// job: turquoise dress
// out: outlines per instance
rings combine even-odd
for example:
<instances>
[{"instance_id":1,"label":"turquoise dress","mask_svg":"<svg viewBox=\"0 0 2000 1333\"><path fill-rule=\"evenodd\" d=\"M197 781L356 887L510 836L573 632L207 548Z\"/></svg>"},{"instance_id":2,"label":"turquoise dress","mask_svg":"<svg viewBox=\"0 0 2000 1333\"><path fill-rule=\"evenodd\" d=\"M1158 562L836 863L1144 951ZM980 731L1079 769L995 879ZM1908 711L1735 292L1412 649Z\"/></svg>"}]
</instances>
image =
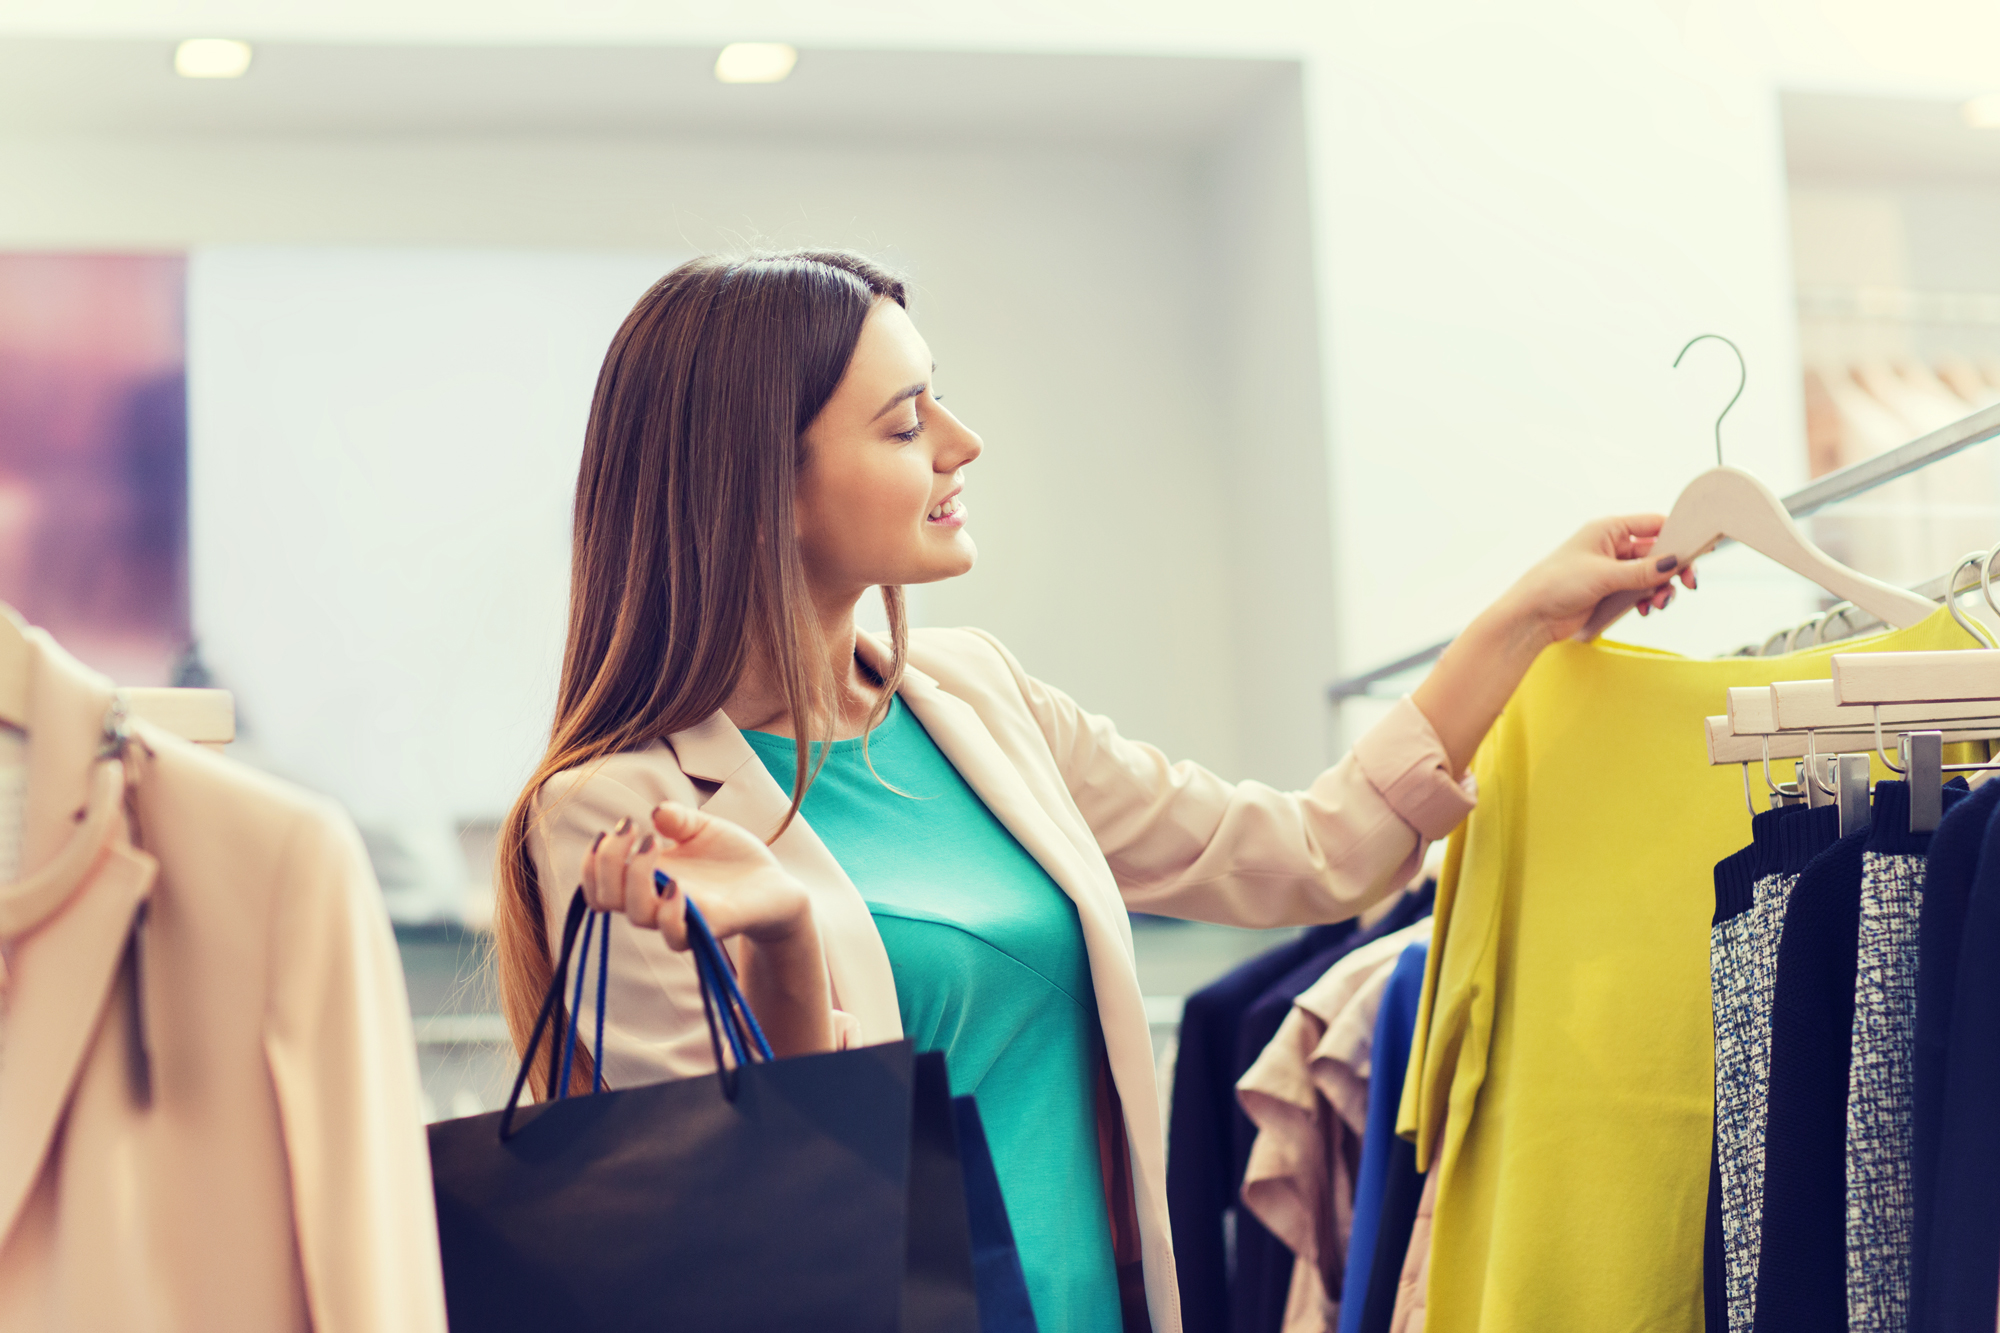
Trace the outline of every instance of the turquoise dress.
<instances>
[{"instance_id":1,"label":"turquoise dress","mask_svg":"<svg viewBox=\"0 0 2000 1333\"><path fill-rule=\"evenodd\" d=\"M1103 1042L1078 913L1072 901L986 807L898 698L868 741L866 762L860 739L835 742L800 809L867 902L893 967L903 1028L918 1050L945 1051L954 1094L976 1096L1041 1333L1115 1333L1122 1322L1097 1146L1093 1093ZM784 790L791 791L796 757L793 740L747 730L743 735Z\"/></svg>"}]
</instances>

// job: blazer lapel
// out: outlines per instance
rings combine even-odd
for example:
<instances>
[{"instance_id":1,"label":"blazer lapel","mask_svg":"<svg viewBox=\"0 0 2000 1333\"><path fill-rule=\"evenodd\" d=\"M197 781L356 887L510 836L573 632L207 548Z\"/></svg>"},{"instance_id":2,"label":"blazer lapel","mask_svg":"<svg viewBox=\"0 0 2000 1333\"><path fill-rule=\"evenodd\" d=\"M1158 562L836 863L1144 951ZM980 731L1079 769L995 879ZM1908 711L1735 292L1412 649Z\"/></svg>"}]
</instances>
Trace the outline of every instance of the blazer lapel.
<instances>
[{"instance_id":1,"label":"blazer lapel","mask_svg":"<svg viewBox=\"0 0 2000 1333\"><path fill-rule=\"evenodd\" d=\"M149 894L157 867L152 858L123 843L115 816L105 849L84 867L74 894L41 925L15 940L10 968L6 1078L0 1082L0 1239L8 1234L41 1167L69 1097L78 1065L98 1027L124 951L137 907ZM29 780L24 824L24 877L48 866L77 832L112 686L63 652L44 633L30 632L36 651L30 674L28 709Z\"/></svg>"},{"instance_id":2,"label":"blazer lapel","mask_svg":"<svg viewBox=\"0 0 2000 1333\"><path fill-rule=\"evenodd\" d=\"M865 901L805 818L796 818L771 848L782 864L803 882L811 896L837 1007L859 1019L868 1042L892 1041L902 1036L899 1007L888 957ZM701 806L705 811L742 825L761 837L769 837L790 806L790 800L727 716L719 711L701 723L668 738L683 772L692 778L719 785Z\"/></svg>"},{"instance_id":3,"label":"blazer lapel","mask_svg":"<svg viewBox=\"0 0 2000 1333\"><path fill-rule=\"evenodd\" d=\"M1121 943L1130 956L1130 932L1120 904L1113 920L1106 894L1115 898L1115 889L1102 886L1063 830L1030 790L1017 765L1002 750L975 709L914 668L906 667L901 696L951 763L992 812L1076 904L1082 914Z\"/></svg>"}]
</instances>

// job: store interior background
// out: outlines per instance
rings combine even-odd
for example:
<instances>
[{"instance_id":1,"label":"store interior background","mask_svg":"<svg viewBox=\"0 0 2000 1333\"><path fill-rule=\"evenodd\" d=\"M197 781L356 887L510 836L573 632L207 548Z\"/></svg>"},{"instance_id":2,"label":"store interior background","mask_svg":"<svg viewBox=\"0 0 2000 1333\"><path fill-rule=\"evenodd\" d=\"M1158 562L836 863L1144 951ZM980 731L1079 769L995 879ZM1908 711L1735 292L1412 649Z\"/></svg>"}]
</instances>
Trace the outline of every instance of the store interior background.
<instances>
[{"instance_id":1,"label":"store interior background","mask_svg":"<svg viewBox=\"0 0 2000 1333\"><path fill-rule=\"evenodd\" d=\"M620 3L101 3L0 6L0 303L36 299L5 267L26 257L131 256L184 263L187 528L183 619L201 668L237 695L240 756L342 800L365 831L403 941L436 1113L487 1105L504 1059L481 961L493 832L545 737L563 628L569 495L596 363L624 311L651 280L689 254L737 246L848 245L904 269L949 402L987 441L966 490L982 561L971 577L913 595L916 623L989 628L1031 669L1141 738L1233 777L1302 786L1415 677L1332 707L1328 684L1451 634L1531 561L1593 514L1661 509L1714 455L1712 425L1737 371L1716 343L1670 362L1693 334L1723 332L1744 350L1750 382L1723 431L1724 456L1785 493L1811 472L1809 373L1857 358L2000 357L2000 130L1969 126L1963 103L2000 89L2000 9L1989 3L1470 3L1404 7L1262 3L714 4L695 12ZM1742 551L1719 554L1667 617L1620 625L1616 637L1710 656L1817 610L1816 591ZM1141 973L1168 1042L1179 997L1267 939L1263 935L1142 922ZM1936 505L1946 546L2000 540L1992 448L1970 454L1955 494L1875 496L1828 521L1829 543L1896 505ZM800 61L782 84L720 85L710 70L722 44L743 39L792 42ZM171 52L188 36L242 37L256 52L242 79L178 79ZM97 664L131 685L166 681L186 656L106 651Z\"/></svg>"}]
</instances>

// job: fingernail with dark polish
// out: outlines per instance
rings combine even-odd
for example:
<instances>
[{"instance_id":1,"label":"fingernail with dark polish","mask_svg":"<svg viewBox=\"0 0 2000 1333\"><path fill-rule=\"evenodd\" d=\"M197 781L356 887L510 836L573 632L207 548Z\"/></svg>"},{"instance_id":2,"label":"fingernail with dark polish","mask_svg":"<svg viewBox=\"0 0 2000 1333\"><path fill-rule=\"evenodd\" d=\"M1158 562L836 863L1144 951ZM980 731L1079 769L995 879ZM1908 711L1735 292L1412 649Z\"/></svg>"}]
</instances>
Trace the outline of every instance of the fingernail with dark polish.
<instances>
[{"instance_id":1,"label":"fingernail with dark polish","mask_svg":"<svg viewBox=\"0 0 2000 1333\"><path fill-rule=\"evenodd\" d=\"M674 881L668 876L664 870L656 869L653 876L657 896L662 896L672 888Z\"/></svg>"},{"instance_id":2,"label":"fingernail with dark polish","mask_svg":"<svg viewBox=\"0 0 2000 1333\"><path fill-rule=\"evenodd\" d=\"M1663 573L1673 570L1679 565L1678 556L1668 555L1661 558L1655 562L1656 571Z\"/></svg>"},{"instance_id":3,"label":"fingernail with dark polish","mask_svg":"<svg viewBox=\"0 0 2000 1333\"><path fill-rule=\"evenodd\" d=\"M604 840L608 833L601 830L591 845L590 852L594 853Z\"/></svg>"},{"instance_id":4,"label":"fingernail with dark polish","mask_svg":"<svg viewBox=\"0 0 2000 1333\"><path fill-rule=\"evenodd\" d=\"M622 836L631 829L633 822L630 817L623 817L611 830L613 835Z\"/></svg>"},{"instance_id":5,"label":"fingernail with dark polish","mask_svg":"<svg viewBox=\"0 0 2000 1333\"><path fill-rule=\"evenodd\" d=\"M633 848L633 855L638 856L646 855L653 850L656 840L652 834L648 834Z\"/></svg>"}]
</instances>

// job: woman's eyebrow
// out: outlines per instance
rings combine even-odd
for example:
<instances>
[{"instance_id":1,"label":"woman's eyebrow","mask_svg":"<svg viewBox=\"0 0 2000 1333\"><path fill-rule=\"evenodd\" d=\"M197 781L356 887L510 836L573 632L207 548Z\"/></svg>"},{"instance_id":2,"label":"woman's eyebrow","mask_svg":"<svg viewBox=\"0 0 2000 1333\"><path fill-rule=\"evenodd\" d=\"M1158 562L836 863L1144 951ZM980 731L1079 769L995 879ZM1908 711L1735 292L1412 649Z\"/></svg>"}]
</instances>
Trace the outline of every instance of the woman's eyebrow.
<instances>
[{"instance_id":1,"label":"woman's eyebrow","mask_svg":"<svg viewBox=\"0 0 2000 1333\"><path fill-rule=\"evenodd\" d=\"M927 386L921 382L907 387L899 391L871 418L871 422L888 413L902 402L920 395L925 392Z\"/></svg>"},{"instance_id":2,"label":"woman's eyebrow","mask_svg":"<svg viewBox=\"0 0 2000 1333\"><path fill-rule=\"evenodd\" d=\"M927 383L917 383L898 391L871 419L871 423L895 408L900 403L924 393L928 387ZM936 367L934 362L931 368L934 374Z\"/></svg>"}]
</instances>

